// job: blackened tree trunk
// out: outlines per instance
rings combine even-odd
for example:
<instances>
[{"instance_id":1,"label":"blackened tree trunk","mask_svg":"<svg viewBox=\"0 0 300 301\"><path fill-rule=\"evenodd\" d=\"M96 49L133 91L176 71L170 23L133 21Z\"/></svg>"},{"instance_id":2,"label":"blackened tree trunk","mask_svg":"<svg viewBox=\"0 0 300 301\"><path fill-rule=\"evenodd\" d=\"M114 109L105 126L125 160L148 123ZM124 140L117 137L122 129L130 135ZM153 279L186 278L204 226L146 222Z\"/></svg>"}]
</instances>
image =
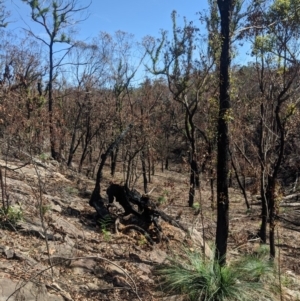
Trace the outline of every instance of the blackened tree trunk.
<instances>
[{"instance_id":1,"label":"blackened tree trunk","mask_svg":"<svg viewBox=\"0 0 300 301\"><path fill-rule=\"evenodd\" d=\"M48 105L49 119L49 123L50 141L51 155L53 159L57 160L59 155L58 154L56 150L56 137L54 124L53 119L53 69L54 71L53 62L53 41L51 41L49 45L49 73L48 94Z\"/></svg>"},{"instance_id":2,"label":"blackened tree trunk","mask_svg":"<svg viewBox=\"0 0 300 301\"><path fill-rule=\"evenodd\" d=\"M142 171L143 179L144 193L147 193L148 191L148 186L147 171L146 167L145 152L146 151L142 150L141 155Z\"/></svg>"},{"instance_id":3,"label":"blackened tree trunk","mask_svg":"<svg viewBox=\"0 0 300 301\"><path fill-rule=\"evenodd\" d=\"M220 84L219 106L218 129L218 134L217 147L218 151L217 164L217 219L216 242L216 259L219 261L220 265L225 265L226 261L227 243L229 227L229 208L228 185L228 179L229 165L228 161L229 157L229 145L228 122L230 118L230 96L229 92L230 84L229 72L231 60L230 47L231 38L230 35L230 30L231 20L234 4L234 0L219 0L217 1L221 19L221 35L222 43L220 59Z\"/></svg>"},{"instance_id":4,"label":"blackened tree trunk","mask_svg":"<svg viewBox=\"0 0 300 301\"><path fill-rule=\"evenodd\" d=\"M69 167L71 166L74 155L80 143L80 140L82 136L82 133L81 135L77 141L77 144L76 141L77 129L80 118L81 117L82 109L81 105L79 103L79 109L74 123L72 135L69 151L67 166Z\"/></svg>"},{"instance_id":5,"label":"blackened tree trunk","mask_svg":"<svg viewBox=\"0 0 300 301\"><path fill-rule=\"evenodd\" d=\"M265 189L264 173L261 173L261 189L262 207L261 216L262 218L261 225L259 233L259 237L260 237L262 243L266 244L267 242L267 231L268 213L268 207Z\"/></svg>"},{"instance_id":6,"label":"blackened tree trunk","mask_svg":"<svg viewBox=\"0 0 300 301\"><path fill-rule=\"evenodd\" d=\"M276 184L278 180L278 175L281 164L283 159L285 144L285 131L284 126L280 117L281 106L284 100L280 99L280 95L278 98L278 103L275 110L276 125L277 125L279 137L280 137L279 142L279 150L278 155L272 175L268 179L268 194L267 194L269 210L269 223L270 229L269 234L270 238L270 256L273 260L276 254L275 247L275 240L276 218L277 214L278 216L279 206L278 201L280 201L280 196L278 200L279 189Z\"/></svg>"},{"instance_id":7,"label":"blackened tree trunk","mask_svg":"<svg viewBox=\"0 0 300 301\"><path fill-rule=\"evenodd\" d=\"M103 218L106 214L108 214L101 197L100 192L100 186L102 178L102 171L107 158L109 157L114 150L114 149L118 147L118 146L133 126L131 123L116 139L108 148L105 153L101 155L101 162L97 173L95 185L93 192L89 201L89 205L95 208L99 216Z\"/></svg>"}]
</instances>

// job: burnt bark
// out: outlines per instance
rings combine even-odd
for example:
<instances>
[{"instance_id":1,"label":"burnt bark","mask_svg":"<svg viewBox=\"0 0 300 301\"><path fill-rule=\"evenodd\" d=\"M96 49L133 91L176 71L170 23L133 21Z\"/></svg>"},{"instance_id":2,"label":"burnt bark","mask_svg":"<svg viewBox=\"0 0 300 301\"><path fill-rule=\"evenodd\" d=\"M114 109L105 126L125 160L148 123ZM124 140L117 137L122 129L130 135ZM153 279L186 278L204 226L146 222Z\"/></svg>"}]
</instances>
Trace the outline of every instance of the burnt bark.
<instances>
[{"instance_id":1,"label":"burnt bark","mask_svg":"<svg viewBox=\"0 0 300 301\"><path fill-rule=\"evenodd\" d=\"M228 165L229 153L228 116L230 113L230 93L229 95L230 81L229 72L231 60L230 47L231 40L230 31L231 20L234 4L234 0L219 0L217 1L221 19L221 37L222 41L220 61L219 106L218 128L217 147L218 151L217 164L217 219L216 242L216 252L215 257L221 265L225 265L226 261L227 243L229 227L229 207L228 184L229 163Z\"/></svg>"},{"instance_id":2,"label":"burnt bark","mask_svg":"<svg viewBox=\"0 0 300 301\"><path fill-rule=\"evenodd\" d=\"M105 153L101 155L101 159L100 166L99 166L96 178L95 186L89 202L89 205L95 208L96 211L100 217L101 218L105 217L108 213L108 211L104 205L104 202L100 194L100 186L102 178L102 171L105 163L107 159L111 154L115 148L117 148L120 143L124 139L128 132L133 126L131 123L117 138L108 148Z\"/></svg>"},{"instance_id":3,"label":"burnt bark","mask_svg":"<svg viewBox=\"0 0 300 301\"><path fill-rule=\"evenodd\" d=\"M244 175L244 180L242 184L242 181L240 179L237 168L234 161L232 154L233 153L230 153L231 161L232 166L235 173L236 179L241 190L243 194L245 201L247 209L250 209L250 205L247 197L246 190L245 177Z\"/></svg>"},{"instance_id":4,"label":"burnt bark","mask_svg":"<svg viewBox=\"0 0 300 301\"><path fill-rule=\"evenodd\" d=\"M147 171L146 167L145 152L146 151L142 150L141 155L142 171L143 180L144 192L147 193L148 191L148 186ZM149 178L150 180L150 175ZM150 168L149 169L150 171Z\"/></svg>"}]
</instances>

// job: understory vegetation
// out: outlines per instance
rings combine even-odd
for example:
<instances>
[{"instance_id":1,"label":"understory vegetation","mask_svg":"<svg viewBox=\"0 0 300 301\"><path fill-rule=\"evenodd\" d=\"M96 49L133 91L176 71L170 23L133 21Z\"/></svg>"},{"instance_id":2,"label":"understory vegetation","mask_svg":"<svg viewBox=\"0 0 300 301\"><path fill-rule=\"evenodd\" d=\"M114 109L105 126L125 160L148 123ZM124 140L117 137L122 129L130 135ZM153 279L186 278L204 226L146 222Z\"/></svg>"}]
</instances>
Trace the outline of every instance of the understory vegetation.
<instances>
[{"instance_id":1,"label":"understory vegetation","mask_svg":"<svg viewBox=\"0 0 300 301\"><path fill-rule=\"evenodd\" d=\"M165 264L157 266L156 272L160 277L158 283L158 288L170 295L180 295L184 296L184 300L195 301L249 301L260 300L264 297L270 296L270 291L276 287L276 270L274 264L268 257L268 250L265 248L261 248L254 254L246 255L231 261L227 266L220 266L219 262L213 257L205 259L204 255L194 251L185 250L182 255L169 258Z\"/></svg>"}]
</instances>

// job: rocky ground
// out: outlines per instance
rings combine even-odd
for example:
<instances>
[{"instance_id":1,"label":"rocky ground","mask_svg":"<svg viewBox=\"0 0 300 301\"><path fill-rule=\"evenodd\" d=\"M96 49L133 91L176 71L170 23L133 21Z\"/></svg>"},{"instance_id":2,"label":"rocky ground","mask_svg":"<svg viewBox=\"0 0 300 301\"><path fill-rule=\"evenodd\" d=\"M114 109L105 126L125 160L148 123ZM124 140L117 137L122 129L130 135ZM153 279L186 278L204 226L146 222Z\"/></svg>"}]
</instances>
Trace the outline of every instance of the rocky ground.
<instances>
[{"instance_id":1,"label":"rocky ground","mask_svg":"<svg viewBox=\"0 0 300 301\"><path fill-rule=\"evenodd\" d=\"M94 180L85 177L51 160L30 162L9 159L0 161L3 178L2 199L7 200L15 210L10 214L15 217L20 211L22 219L15 224L9 224L0 230L0 301L9 300L38 300L43 301L78 300L146 300L180 300L180 297L164 297L156 290L157 280L153 272L153 267L162 262L170 255L181 252L184 245L192 250L203 250L203 234L207 243L214 240L215 226L215 213L210 209L209 190L204 180L202 184L203 189L197 193L196 200L203 209L201 214L195 209L188 208L186 203L188 189L187 176L184 172L168 171L156 174L150 188L155 187L152 198L160 204L160 209L179 220L190 229L191 235L165 222L161 222L164 240L160 244L150 245L144 236L134 231L124 234L115 232L113 223L99 224L95 218L95 211L88 203L90 194L93 188ZM253 206L252 211L246 210L242 196L238 191L231 189L231 211L229 247L229 258L237 257L242 253L250 252L258 246L258 240L254 237L260 223L258 206ZM300 253L299 242L300 234L296 231L286 228L286 224L278 224L278 245L281 251L278 259L281 263L282 283L285 300L298 300L300 265L298 260ZM103 196L111 178L108 174L104 174L104 180L101 186ZM114 182L120 182L123 175L119 174L114 178ZM206 242L205 252L208 256L211 252ZM282 213L288 215L288 208ZM142 191L138 184L136 189ZM269 299L277 300L275 296Z\"/></svg>"}]
</instances>

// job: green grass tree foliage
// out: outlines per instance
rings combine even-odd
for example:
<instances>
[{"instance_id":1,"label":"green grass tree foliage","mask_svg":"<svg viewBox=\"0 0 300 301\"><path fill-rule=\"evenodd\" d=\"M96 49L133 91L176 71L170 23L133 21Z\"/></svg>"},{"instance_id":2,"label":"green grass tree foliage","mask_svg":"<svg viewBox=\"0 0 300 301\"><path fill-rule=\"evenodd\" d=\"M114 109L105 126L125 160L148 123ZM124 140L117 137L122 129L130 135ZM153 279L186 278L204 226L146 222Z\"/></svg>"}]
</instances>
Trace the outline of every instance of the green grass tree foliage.
<instances>
[{"instance_id":1,"label":"green grass tree foliage","mask_svg":"<svg viewBox=\"0 0 300 301\"><path fill-rule=\"evenodd\" d=\"M263 296L269 293L265 289L268 284L274 284L274 267L272 263L268 258L267 252L261 251L253 255L248 255L243 257L236 261L222 267L213 255L211 258L205 258L199 253L185 250L184 255L169 258L167 263L160 265L156 268L156 272L159 277L158 288L168 295L179 295L183 296L184 300L193 301L245 301L258 300Z\"/></svg>"},{"instance_id":2,"label":"green grass tree foliage","mask_svg":"<svg viewBox=\"0 0 300 301\"><path fill-rule=\"evenodd\" d=\"M72 41L70 32L73 30L75 24L86 19L86 16L80 20L75 20L75 16L83 12L89 7L90 3L84 7L80 7L77 0L49 0L45 1L33 0L21 0L30 6L31 10L31 16L32 20L42 26L45 30L46 38L40 36L29 29L28 33L44 44L48 51L49 65L48 82L47 86L48 98L49 126L51 154L54 159L59 159L59 155L56 144L56 139L57 131L55 127L54 114L54 107L53 84L54 81L57 76L57 71L63 61L74 45L76 41ZM55 48L56 44L63 44L68 45L65 49Z\"/></svg>"}]
</instances>

